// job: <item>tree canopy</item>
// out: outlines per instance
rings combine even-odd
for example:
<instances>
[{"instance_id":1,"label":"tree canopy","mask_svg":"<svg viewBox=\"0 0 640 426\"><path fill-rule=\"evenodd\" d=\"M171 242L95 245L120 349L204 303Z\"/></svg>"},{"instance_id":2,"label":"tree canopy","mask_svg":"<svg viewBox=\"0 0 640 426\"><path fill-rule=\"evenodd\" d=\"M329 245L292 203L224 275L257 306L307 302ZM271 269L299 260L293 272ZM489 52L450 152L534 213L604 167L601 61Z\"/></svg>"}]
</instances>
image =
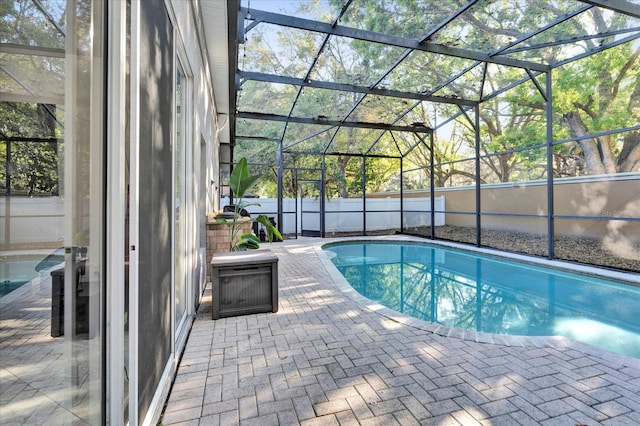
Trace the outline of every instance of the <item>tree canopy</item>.
<instances>
[{"instance_id":1,"label":"tree canopy","mask_svg":"<svg viewBox=\"0 0 640 426\"><path fill-rule=\"evenodd\" d=\"M477 177L473 161L476 141L472 107L361 92L299 85L244 81L238 104L240 111L281 114L285 116L409 126L418 122L432 128L457 115L444 132L436 132L433 149L435 186L465 184L478 179L484 183L543 179L547 174L545 74L506 64L488 63L432 51L415 50L369 41L259 23L249 31L239 62L240 70L290 76L298 79L377 88L479 102L481 175ZM327 3L303 2L293 15L312 16L325 23L338 16L339 25L378 33L411 38L489 54L512 50L506 57L552 65L553 171L555 177L640 172L640 44L628 42L598 52L598 47L614 43L639 20L578 2L479 2L446 25L440 24L468 2L448 2L426 9L421 0L372 0L343 8L343 1L331 0ZM429 144L416 143L416 133L251 120L246 120L274 140L282 140L285 151L295 152L295 167L318 167L318 161L302 153L335 155L327 160L327 186L331 195L347 196L362 192L361 155L387 156L391 165L394 157L406 157L408 167L423 168L428 178L431 156ZM398 171L384 165L367 169L367 191L385 188L372 182L389 182ZM263 147L255 143L251 149L263 161L277 152L277 142ZM572 55L594 51L579 60L564 62Z\"/></svg>"}]
</instances>

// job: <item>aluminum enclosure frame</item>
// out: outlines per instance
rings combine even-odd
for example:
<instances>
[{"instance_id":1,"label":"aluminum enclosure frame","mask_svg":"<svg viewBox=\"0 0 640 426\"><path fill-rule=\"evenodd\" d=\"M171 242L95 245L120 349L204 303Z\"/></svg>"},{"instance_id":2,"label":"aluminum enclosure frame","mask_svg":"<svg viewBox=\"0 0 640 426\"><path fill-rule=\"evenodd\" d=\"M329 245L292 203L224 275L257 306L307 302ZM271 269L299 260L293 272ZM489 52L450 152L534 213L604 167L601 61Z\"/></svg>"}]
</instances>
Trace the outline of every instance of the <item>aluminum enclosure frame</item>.
<instances>
[{"instance_id":1,"label":"aluminum enclosure frame","mask_svg":"<svg viewBox=\"0 0 640 426\"><path fill-rule=\"evenodd\" d=\"M383 33L342 25L342 20L356 1L346 0L337 16L330 22L310 19L242 6L229 10L237 12L237 16L230 16L229 21L235 23L236 34L230 32L237 42L235 51L230 51L230 60L233 55L236 94L249 82L292 86L296 93L287 115L235 109L234 119L245 119L285 123L280 137L272 138L279 143L277 156L279 216L278 224L282 223L283 176L286 155L302 155L321 156L324 192L326 158L330 156L347 155L363 158L363 198L366 206L366 158L398 159L401 177L405 172L402 161L416 146L405 152L398 148L399 155L382 155L371 152L385 132L400 131L424 135L417 144L424 144L431 153L430 173L431 213L433 222L434 183L433 178L433 132L461 116L466 116L475 132L475 164L477 178L480 170L480 126L479 109L482 104L521 84L531 81L543 98L546 124L546 141L539 147L546 149L548 258L554 258L553 147L566 141L553 140L553 103L552 76L553 70L568 63L626 43L636 42L640 37L640 25L542 43L534 42L535 37L579 17L595 8L600 8L601 12L625 15L633 20L640 20L640 10L630 2L623 0L617 2L603 1L575 0L575 7L563 15L504 45L498 46L489 52L435 42L439 33L471 10L485 5L483 0L469 0L420 37L406 37L395 34ZM247 35L259 25L269 25L279 28L312 32L322 37L317 52L303 76L297 76L242 69L238 59L239 46L247 41ZM342 82L311 78L331 37L340 37L404 49L404 53L370 84ZM384 87L383 81L414 52L424 52L472 61L470 65L429 91L408 91ZM526 73L523 78L489 93L480 92L476 98L440 95L442 90L474 70L483 68L480 86L484 86L488 65L519 68ZM340 120L322 116L296 116L296 106L305 88L325 91L352 93L357 101ZM378 122L354 120L351 116L367 96L417 101L395 119ZM414 108L424 101L458 106L460 111L431 128L422 123L402 124L403 118ZM331 148L340 128L369 129L381 130L380 136L363 152L355 153ZM543 47L559 47L573 43L596 40L600 43L590 49L553 63L515 58L520 54L525 55ZM291 123L312 125L320 129L285 145L285 135ZM481 246L482 212L480 204L481 182L476 178L475 190L476 240L475 245ZM304 151L301 147L302 143L324 133L332 134L323 150ZM609 132L637 131L638 125ZM366 220L366 207L363 208L364 220L363 235L367 235ZM432 226L430 238L436 238ZM232 133L232 147L236 136ZM423 141L428 135L429 143ZM473 110L472 118L467 114Z\"/></svg>"}]
</instances>

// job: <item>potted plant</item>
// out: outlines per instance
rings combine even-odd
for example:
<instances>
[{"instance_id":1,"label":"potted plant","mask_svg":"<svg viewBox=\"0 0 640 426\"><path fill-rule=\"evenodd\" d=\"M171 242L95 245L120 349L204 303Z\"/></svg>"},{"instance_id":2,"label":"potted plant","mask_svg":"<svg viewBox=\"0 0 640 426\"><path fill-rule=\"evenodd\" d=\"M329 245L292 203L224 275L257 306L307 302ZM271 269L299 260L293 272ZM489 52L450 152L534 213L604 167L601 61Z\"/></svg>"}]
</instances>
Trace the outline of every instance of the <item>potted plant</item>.
<instances>
[{"instance_id":1,"label":"potted plant","mask_svg":"<svg viewBox=\"0 0 640 426\"><path fill-rule=\"evenodd\" d=\"M252 220L264 225L269 243L273 241L274 237L282 241L282 235L278 230L271 222L268 217L262 214L253 219L248 219L240 214L249 206L259 206L259 203L254 203L246 202L244 198L245 194L259 181L262 175L249 175L247 158L242 158L235 166L230 176L230 188L235 198L237 198L233 206L232 218L220 217L216 218L216 223L225 223L229 225L230 229L230 251L243 251L260 248L260 240L257 236L250 232L241 232L241 221Z\"/></svg>"},{"instance_id":2,"label":"potted plant","mask_svg":"<svg viewBox=\"0 0 640 426\"><path fill-rule=\"evenodd\" d=\"M231 217L218 217L215 222L228 224L230 236L229 252L213 254L211 262L212 274L212 319L232 316L265 312L278 312L278 257L268 251L246 251L259 248L260 239L251 232L241 232L242 223L253 219L243 217L241 213L248 207L260 204L245 202L245 195L260 179L260 175L249 175L247 160L243 157L235 166L230 176L230 188L236 198L232 211L228 212ZM264 226L269 242L276 238L281 240L282 236L266 215L258 215L254 220Z\"/></svg>"}]
</instances>

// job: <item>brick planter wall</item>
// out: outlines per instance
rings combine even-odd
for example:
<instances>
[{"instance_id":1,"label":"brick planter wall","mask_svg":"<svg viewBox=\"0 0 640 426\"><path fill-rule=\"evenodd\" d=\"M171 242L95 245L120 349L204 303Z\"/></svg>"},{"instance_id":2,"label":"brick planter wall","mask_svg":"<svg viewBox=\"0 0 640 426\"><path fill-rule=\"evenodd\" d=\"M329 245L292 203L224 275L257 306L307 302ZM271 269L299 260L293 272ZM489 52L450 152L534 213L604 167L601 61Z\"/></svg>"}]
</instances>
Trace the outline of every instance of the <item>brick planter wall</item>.
<instances>
[{"instance_id":1,"label":"brick planter wall","mask_svg":"<svg viewBox=\"0 0 640 426\"><path fill-rule=\"evenodd\" d=\"M207 264L208 266L210 264L213 254L216 253L229 252L230 240L230 226L226 224L210 223L206 223L207 243L206 252ZM247 220L239 222L240 229L240 233L251 232L252 221Z\"/></svg>"}]
</instances>

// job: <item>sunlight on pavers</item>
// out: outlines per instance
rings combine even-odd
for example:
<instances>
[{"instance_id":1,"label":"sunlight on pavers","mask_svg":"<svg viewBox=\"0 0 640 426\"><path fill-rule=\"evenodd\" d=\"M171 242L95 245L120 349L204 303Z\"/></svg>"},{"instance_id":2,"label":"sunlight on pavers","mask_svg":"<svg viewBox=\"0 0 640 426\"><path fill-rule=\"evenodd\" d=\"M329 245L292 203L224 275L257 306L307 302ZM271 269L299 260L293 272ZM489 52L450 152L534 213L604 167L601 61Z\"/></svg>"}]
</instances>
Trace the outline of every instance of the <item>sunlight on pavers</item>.
<instances>
[{"instance_id":1,"label":"sunlight on pavers","mask_svg":"<svg viewBox=\"0 0 640 426\"><path fill-rule=\"evenodd\" d=\"M253 315L212 321L210 315L210 292L206 293L186 351L196 347L199 359L208 347L209 359L204 372L192 373L193 361L186 360L179 369L176 382L177 393L193 388L184 384L197 379L202 390L202 375L206 376L199 419L186 419L197 411L170 397L163 424L193 423L288 424L411 424L446 425L544 424L558 421L563 424L640 424L640 361L637 368L576 350L567 340L549 340L538 346L523 340L518 347L496 337L497 344L476 342L477 333L460 334L443 327L452 337L436 333L440 326L415 324L401 315L391 316L389 310L339 285L318 256L318 245L278 245L281 308L278 313Z\"/></svg>"}]
</instances>

